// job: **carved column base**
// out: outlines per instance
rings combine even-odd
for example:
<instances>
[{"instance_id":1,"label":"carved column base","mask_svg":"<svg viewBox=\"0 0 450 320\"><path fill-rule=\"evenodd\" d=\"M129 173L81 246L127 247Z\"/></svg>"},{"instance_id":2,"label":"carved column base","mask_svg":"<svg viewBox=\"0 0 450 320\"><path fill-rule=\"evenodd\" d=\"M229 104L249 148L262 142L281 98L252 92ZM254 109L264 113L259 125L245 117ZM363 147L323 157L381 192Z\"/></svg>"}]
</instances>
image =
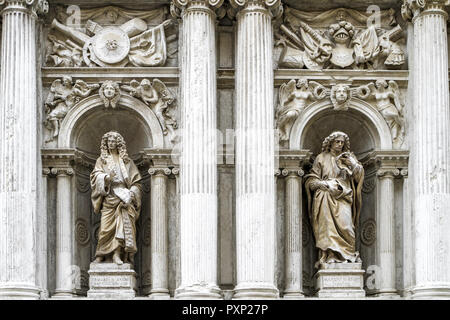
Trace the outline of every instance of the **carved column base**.
<instances>
[{"instance_id":1,"label":"carved column base","mask_svg":"<svg viewBox=\"0 0 450 320\"><path fill-rule=\"evenodd\" d=\"M235 287L234 291L233 300L259 299L279 299L279 292L277 288L271 283L247 282L241 282Z\"/></svg>"},{"instance_id":2,"label":"carved column base","mask_svg":"<svg viewBox=\"0 0 450 320\"><path fill-rule=\"evenodd\" d=\"M176 292L175 298L181 300L215 300L222 299L221 291L220 288L214 285L192 285L190 286L182 287L177 289Z\"/></svg>"},{"instance_id":3,"label":"carved column base","mask_svg":"<svg viewBox=\"0 0 450 320\"><path fill-rule=\"evenodd\" d=\"M0 288L0 300L36 300L40 299L40 293L39 295L40 290L38 287L32 286L28 286L18 283L16 284L12 283L8 283L8 285L2 285Z\"/></svg>"},{"instance_id":4,"label":"carved column base","mask_svg":"<svg viewBox=\"0 0 450 320\"><path fill-rule=\"evenodd\" d=\"M365 272L362 268L362 263L333 263L331 264L323 264L323 269L320 269L314 276L315 282L316 296L320 298L361 298L365 297L364 284L363 276Z\"/></svg>"},{"instance_id":5,"label":"carved column base","mask_svg":"<svg viewBox=\"0 0 450 320\"><path fill-rule=\"evenodd\" d=\"M283 298L289 300L295 300L304 299L305 297L303 293L304 292L299 291L296 289L286 289L284 292Z\"/></svg>"},{"instance_id":6,"label":"carved column base","mask_svg":"<svg viewBox=\"0 0 450 320\"><path fill-rule=\"evenodd\" d=\"M170 299L170 295L168 290L164 288L154 288L156 289L152 289L149 296L152 300L168 300Z\"/></svg>"},{"instance_id":7,"label":"carved column base","mask_svg":"<svg viewBox=\"0 0 450 320\"><path fill-rule=\"evenodd\" d=\"M131 264L127 263L120 265L113 263L91 263L89 271L89 290L87 293L87 297L91 299L112 299L116 300L123 299L133 299L136 295L136 273L132 268Z\"/></svg>"},{"instance_id":8,"label":"carved column base","mask_svg":"<svg viewBox=\"0 0 450 320\"><path fill-rule=\"evenodd\" d=\"M417 287L413 288L413 292L412 299L424 299L428 300L433 299L443 299L447 300L450 299L450 287L448 284L444 284L440 286L438 285L434 285L433 283L433 286L425 286Z\"/></svg>"}]
</instances>

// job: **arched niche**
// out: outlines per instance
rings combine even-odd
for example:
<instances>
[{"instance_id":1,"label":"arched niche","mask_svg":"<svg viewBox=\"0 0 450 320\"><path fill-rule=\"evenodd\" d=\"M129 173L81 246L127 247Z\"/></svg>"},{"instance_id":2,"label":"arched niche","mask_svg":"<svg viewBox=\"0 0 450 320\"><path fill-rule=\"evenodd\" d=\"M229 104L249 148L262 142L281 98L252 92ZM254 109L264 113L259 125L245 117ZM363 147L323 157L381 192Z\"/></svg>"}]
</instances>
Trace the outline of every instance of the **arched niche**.
<instances>
[{"instance_id":1,"label":"arched niche","mask_svg":"<svg viewBox=\"0 0 450 320\"><path fill-rule=\"evenodd\" d=\"M99 154L100 140L104 133L113 130L117 131L122 134L127 144L128 151L130 155L136 154L144 148L151 148L160 149L164 148L164 136L159 122L156 116L150 108L141 101L133 97L125 95L121 97L115 109L111 108L106 109L102 100L99 95L95 95L83 100L70 109L61 125L61 130L58 139L58 148L71 148L76 147L88 153Z\"/></svg>"},{"instance_id":2,"label":"arched niche","mask_svg":"<svg viewBox=\"0 0 450 320\"><path fill-rule=\"evenodd\" d=\"M290 149L310 149L315 155L320 152L323 139L336 130L343 131L349 135L352 151L356 154L361 154L374 149L378 149L387 150L392 149L392 142L390 130L385 120L375 107L364 101L357 99L352 99L349 104L349 109L346 111L335 111L331 102L326 100L313 103L307 106L292 127L289 145Z\"/></svg>"}]
</instances>

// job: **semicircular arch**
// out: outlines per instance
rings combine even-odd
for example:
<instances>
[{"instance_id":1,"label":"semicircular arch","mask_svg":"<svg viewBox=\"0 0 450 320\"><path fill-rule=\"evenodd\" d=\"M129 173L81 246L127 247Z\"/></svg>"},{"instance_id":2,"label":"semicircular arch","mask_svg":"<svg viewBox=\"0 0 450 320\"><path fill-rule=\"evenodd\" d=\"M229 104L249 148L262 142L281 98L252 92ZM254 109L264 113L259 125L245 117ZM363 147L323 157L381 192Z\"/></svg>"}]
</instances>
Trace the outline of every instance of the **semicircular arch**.
<instances>
[{"instance_id":1,"label":"semicircular arch","mask_svg":"<svg viewBox=\"0 0 450 320\"><path fill-rule=\"evenodd\" d=\"M95 116L94 114L105 110L103 101L100 96L96 94L85 99L74 105L69 111L61 124L61 129L58 138L58 148L69 148L74 147L80 134L80 122L87 121ZM143 131L150 137L147 147L151 148L160 149L164 149L164 135L158 119L150 107L141 101L133 97L123 94L118 102L118 108L122 108L135 120L137 124L143 127ZM115 110L107 110L113 112Z\"/></svg>"},{"instance_id":2,"label":"semicircular arch","mask_svg":"<svg viewBox=\"0 0 450 320\"><path fill-rule=\"evenodd\" d=\"M364 125L367 132L373 142L373 147L377 149L387 150L392 149L392 139L390 130L384 118L374 106L362 100L353 97L349 104L349 109L346 111L335 111L330 100L324 100L312 103L308 105L294 123L290 134L289 145L289 149L305 149L307 134L316 120L321 117L327 114L335 113L337 118L340 114L356 121L361 125ZM345 132L346 127L339 129Z\"/></svg>"}]
</instances>

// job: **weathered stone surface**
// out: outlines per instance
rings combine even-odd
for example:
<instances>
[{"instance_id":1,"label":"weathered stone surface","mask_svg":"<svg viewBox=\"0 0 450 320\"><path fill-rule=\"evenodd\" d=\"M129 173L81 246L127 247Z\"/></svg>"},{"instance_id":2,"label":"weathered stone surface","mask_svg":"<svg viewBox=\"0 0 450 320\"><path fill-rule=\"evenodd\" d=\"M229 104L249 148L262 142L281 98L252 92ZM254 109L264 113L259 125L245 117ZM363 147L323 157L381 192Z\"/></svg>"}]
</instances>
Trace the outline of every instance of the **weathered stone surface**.
<instances>
[{"instance_id":1,"label":"weathered stone surface","mask_svg":"<svg viewBox=\"0 0 450 320\"><path fill-rule=\"evenodd\" d=\"M133 299L136 295L136 274L129 263L125 263L121 265L118 265L114 263L94 263L96 262L90 264L89 275L89 290L87 293L87 297L93 299Z\"/></svg>"},{"instance_id":2,"label":"weathered stone surface","mask_svg":"<svg viewBox=\"0 0 450 320\"><path fill-rule=\"evenodd\" d=\"M316 296L320 298L360 298L365 296L365 292L363 289L364 284L363 279L364 271L361 263L333 263L331 264L323 264L321 269L314 275L315 283Z\"/></svg>"}]
</instances>

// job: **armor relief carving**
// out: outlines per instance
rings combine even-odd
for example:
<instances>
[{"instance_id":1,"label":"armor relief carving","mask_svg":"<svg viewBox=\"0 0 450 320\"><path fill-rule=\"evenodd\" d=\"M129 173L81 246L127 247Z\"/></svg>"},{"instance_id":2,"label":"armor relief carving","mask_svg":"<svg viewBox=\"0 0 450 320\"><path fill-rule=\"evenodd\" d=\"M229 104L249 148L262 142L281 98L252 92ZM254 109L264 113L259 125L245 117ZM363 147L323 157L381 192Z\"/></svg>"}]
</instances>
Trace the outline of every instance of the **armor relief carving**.
<instances>
[{"instance_id":1,"label":"armor relief carving","mask_svg":"<svg viewBox=\"0 0 450 320\"><path fill-rule=\"evenodd\" d=\"M81 10L78 21L81 25L70 24L71 17L67 17L62 7L58 7L57 16L51 23L47 50L46 65L56 67L123 67L127 66L142 67L149 67L164 66L168 58L175 58L176 48L168 54L168 43L176 39L176 33L166 38L166 29L172 25L172 19L161 21L167 14L167 7L145 12L137 10L128 10L110 6L104 8Z\"/></svg>"},{"instance_id":2,"label":"armor relief carving","mask_svg":"<svg viewBox=\"0 0 450 320\"><path fill-rule=\"evenodd\" d=\"M384 118L391 132L392 140L394 149L398 149L402 147L405 139L405 131L404 108L403 99L398 84L394 81L387 81L384 79L379 79L374 83L353 87L345 83L339 83L330 87L326 87L319 83L302 78L296 80L292 79L286 84L281 85L279 91L279 102L276 109L276 125L280 132L280 141L285 141L289 140L291 129L296 120L300 116L307 105L315 101L322 100L329 97L335 111L347 111L352 98L358 98L372 103Z\"/></svg>"},{"instance_id":3,"label":"armor relief carving","mask_svg":"<svg viewBox=\"0 0 450 320\"><path fill-rule=\"evenodd\" d=\"M322 12L304 12L286 6L282 21L278 26L278 30L275 34L275 48L280 51L278 62L279 68L289 68L318 70L329 69L354 69L358 70L369 69L369 70L399 68L405 63L405 57L402 47L404 43L402 28L396 23L393 9L381 11L380 16L381 26L369 23L370 14L350 9L341 8Z\"/></svg>"}]
</instances>

